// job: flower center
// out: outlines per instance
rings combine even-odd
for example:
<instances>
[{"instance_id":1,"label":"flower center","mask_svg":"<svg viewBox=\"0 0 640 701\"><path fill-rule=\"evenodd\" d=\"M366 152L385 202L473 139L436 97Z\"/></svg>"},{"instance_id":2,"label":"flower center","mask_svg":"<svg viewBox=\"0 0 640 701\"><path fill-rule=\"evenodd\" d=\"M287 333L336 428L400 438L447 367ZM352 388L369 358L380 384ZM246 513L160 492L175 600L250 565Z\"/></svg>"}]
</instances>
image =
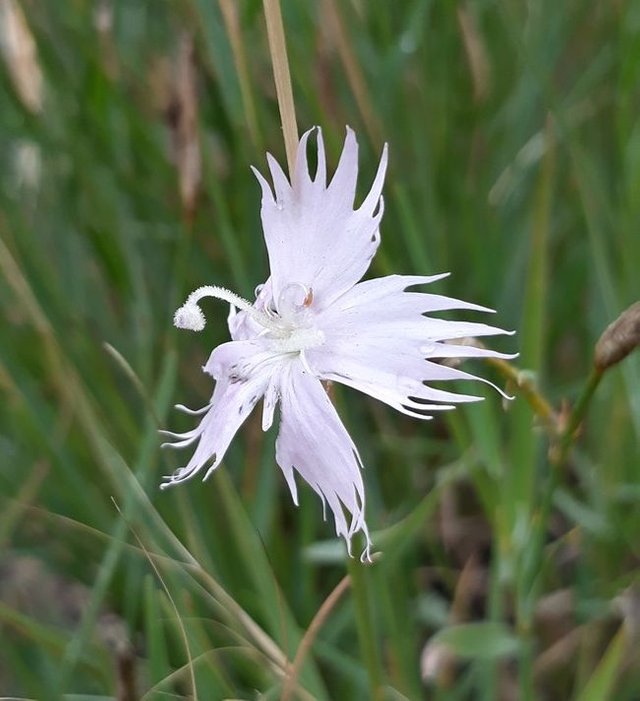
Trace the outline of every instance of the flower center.
<instances>
[{"instance_id":1,"label":"flower center","mask_svg":"<svg viewBox=\"0 0 640 701\"><path fill-rule=\"evenodd\" d=\"M226 301L245 312L265 330L260 335L269 339L273 350L279 353L298 353L324 343L324 333L313 325L313 313L310 308L313 301L313 292L311 288L296 282L285 286L278 297L276 310L270 307L264 310L257 309L245 299L224 288L216 286L204 286L191 293L184 304L174 314L174 325L178 328L200 331L204 329L206 322L204 315L198 303L203 297L213 297Z\"/></svg>"}]
</instances>

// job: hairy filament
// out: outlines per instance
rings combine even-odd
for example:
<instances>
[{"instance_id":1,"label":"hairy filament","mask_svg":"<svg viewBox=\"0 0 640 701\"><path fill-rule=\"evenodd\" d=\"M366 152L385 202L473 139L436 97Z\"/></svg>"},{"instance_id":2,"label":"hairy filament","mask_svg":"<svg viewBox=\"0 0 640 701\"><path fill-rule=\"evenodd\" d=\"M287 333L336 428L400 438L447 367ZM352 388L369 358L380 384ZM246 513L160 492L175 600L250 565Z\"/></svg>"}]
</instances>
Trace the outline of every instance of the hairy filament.
<instances>
[{"instance_id":1,"label":"hairy filament","mask_svg":"<svg viewBox=\"0 0 640 701\"><path fill-rule=\"evenodd\" d=\"M227 289L219 286L203 286L191 293L185 302L174 314L174 325L178 328L199 331L204 330L206 322L205 317L198 303L202 299L206 297L213 297L227 302L244 311L259 324L268 330L277 331L282 330L280 326L264 312L256 309L253 305L243 298Z\"/></svg>"}]
</instances>

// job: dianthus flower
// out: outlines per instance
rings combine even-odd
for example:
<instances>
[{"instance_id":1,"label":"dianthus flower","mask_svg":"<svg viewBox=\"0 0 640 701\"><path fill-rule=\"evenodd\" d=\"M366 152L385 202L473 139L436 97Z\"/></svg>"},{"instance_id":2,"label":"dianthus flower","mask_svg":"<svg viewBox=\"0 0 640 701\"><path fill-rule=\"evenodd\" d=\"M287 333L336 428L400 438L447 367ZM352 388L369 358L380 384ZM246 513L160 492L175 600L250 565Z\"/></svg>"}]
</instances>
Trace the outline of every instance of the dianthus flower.
<instances>
[{"instance_id":1,"label":"dianthus flower","mask_svg":"<svg viewBox=\"0 0 640 701\"><path fill-rule=\"evenodd\" d=\"M451 321L425 316L430 312L455 309L491 311L483 307L444 296L405 290L439 280L448 274L431 276L395 275L361 281L380 243L379 227L384 207L381 193L387 165L386 145L372 187L360 206L354 210L358 149L354 132L349 128L334 178L327 184L325 152L320 128L317 132L317 170L312 179L307 162L307 142L312 130L301 137L291 184L272 155L266 154L273 187L254 169L262 191L261 216L271 275L257 290L253 304L221 287L207 286L194 291L177 311L173 322L180 328L203 330L206 321L198 303L203 297L212 296L231 304L228 325L232 340L215 348L203 369L215 379L214 393L206 407L192 413L204 416L194 430L181 434L166 432L176 440L168 445L181 448L197 444L188 464L166 478L165 487L180 483L200 473L206 466L205 479L219 466L235 433L262 398L262 430L270 429L279 404L279 427L275 455L296 504L298 500L295 473L299 474L332 510L337 534L345 538L350 553L352 535L361 530L368 542L362 557L369 558L371 543L365 519L365 495L359 453L321 383L338 382L365 393L412 417L428 420L430 411L452 409L454 404L480 398L428 386L426 382L479 378L433 359L479 357L511 357L486 349L459 343L455 339L507 333L501 329L475 322Z\"/></svg>"}]
</instances>

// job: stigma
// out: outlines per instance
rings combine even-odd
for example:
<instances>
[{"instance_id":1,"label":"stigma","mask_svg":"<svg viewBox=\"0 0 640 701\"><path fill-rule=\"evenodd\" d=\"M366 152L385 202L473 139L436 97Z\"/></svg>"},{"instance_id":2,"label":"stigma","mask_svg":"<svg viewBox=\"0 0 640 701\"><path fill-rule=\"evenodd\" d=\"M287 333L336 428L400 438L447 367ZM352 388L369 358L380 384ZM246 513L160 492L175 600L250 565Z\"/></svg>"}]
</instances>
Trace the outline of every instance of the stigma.
<instances>
[{"instance_id":1,"label":"stigma","mask_svg":"<svg viewBox=\"0 0 640 701\"><path fill-rule=\"evenodd\" d=\"M314 325L313 302L313 288L302 283L294 282L283 287L278 297L263 309L257 308L248 301L223 287L213 286L204 286L191 293L183 305L174 314L174 325L179 328L200 331L205 328L205 317L199 304L203 298L212 297L225 301L244 312L263 329L258 335L268 341L273 352L285 354L301 353L309 349L323 344L325 339L324 333Z\"/></svg>"}]
</instances>

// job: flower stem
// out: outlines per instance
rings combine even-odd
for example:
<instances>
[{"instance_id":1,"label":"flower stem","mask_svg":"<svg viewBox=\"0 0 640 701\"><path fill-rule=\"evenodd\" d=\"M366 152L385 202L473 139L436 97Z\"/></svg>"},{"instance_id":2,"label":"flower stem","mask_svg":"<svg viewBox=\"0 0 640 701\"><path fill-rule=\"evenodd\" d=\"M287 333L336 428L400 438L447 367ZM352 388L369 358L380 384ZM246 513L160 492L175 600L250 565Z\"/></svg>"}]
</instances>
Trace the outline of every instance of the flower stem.
<instances>
[{"instance_id":1,"label":"flower stem","mask_svg":"<svg viewBox=\"0 0 640 701\"><path fill-rule=\"evenodd\" d=\"M382 665L376 639L373 621L373 614L370 595L370 576L372 572L371 565L364 564L357 558L348 558L347 567L351 582L360 650L367 670L369 685L369 698L373 701L382 701L383 697L382 690Z\"/></svg>"},{"instance_id":2,"label":"flower stem","mask_svg":"<svg viewBox=\"0 0 640 701\"><path fill-rule=\"evenodd\" d=\"M525 581L533 583L531 589L535 586L541 566L546 532L553 504L553 499L560 480L562 468L567 458L572 444L575 439L577 430L580 425L595 391L604 373L601 369L593 367L582 392L558 436L551 444L549 451L549 462L551 467L543 493L539 509L535 517L535 523L529 550L530 555L527 557Z\"/></svg>"},{"instance_id":3,"label":"flower stem","mask_svg":"<svg viewBox=\"0 0 640 701\"><path fill-rule=\"evenodd\" d=\"M298 134L291 82L290 72L286 49L285 37L279 0L263 0L263 6L267 29L268 40L275 82L277 98L283 131L290 178L293 178L298 142Z\"/></svg>"},{"instance_id":4,"label":"flower stem","mask_svg":"<svg viewBox=\"0 0 640 701\"><path fill-rule=\"evenodd\" d=\"M550 450L550 461L555 468L560 468L565 461L578 429L583 419L593 395L599 384L604 373L603 369L593 366L582 393L575 404L563 428L555 445Z\"/></svg>"},{"instance_id":5,"label":"flower stem","mask_svg":"<svg viewBox=\"0 0 640 701\"><path fill-rule=\"evenodd\" d=\"M556 434L557 430L557 418L554 410L551 404L542 394L532 379L516 366L504 360L496 358L490 358L486 360L497 369L516 389L517 393L521 395L527 402L552 436Z\"/></svg>"},{"instance_id":6,"label":"flower stem","mask_svg":"<svg viewBox=\"0 0 640 701\"><path fill-rule=\"evenodd\" d=\"M338 584L325 600L316 613L300 642L294 658L287 672L281 696L281 701L290 701L304 661L312 646L321 627L326 621L340 599L351 585L351 579L347 574Z\"/></svg>"}]
</instances>

